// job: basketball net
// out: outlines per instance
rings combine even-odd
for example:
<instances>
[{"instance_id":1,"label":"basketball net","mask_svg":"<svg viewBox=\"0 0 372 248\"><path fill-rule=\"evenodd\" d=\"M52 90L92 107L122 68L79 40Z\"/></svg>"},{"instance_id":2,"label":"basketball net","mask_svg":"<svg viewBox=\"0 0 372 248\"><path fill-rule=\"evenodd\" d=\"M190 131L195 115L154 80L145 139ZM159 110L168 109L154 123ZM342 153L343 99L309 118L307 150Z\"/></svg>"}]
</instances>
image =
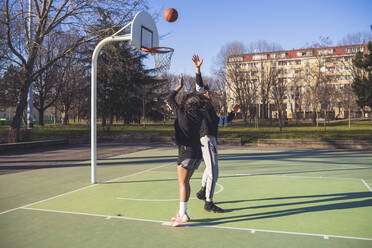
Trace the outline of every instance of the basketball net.
<instances>
[{"instance_id":1,"label":"basketball net","mask_svg":"<svg viewBox=\"0 0 372 248\"><path fill-rule=\"evenodd\" d=\"M174 50L173 48L165 47L154 47L150 49L144 48L141 49L142 51L150 53L153 57L154 58L155 66L154 70L161 72L165 72L169 70L170 68L172 55L173 55Z\"/></svg>"}]
</instances>

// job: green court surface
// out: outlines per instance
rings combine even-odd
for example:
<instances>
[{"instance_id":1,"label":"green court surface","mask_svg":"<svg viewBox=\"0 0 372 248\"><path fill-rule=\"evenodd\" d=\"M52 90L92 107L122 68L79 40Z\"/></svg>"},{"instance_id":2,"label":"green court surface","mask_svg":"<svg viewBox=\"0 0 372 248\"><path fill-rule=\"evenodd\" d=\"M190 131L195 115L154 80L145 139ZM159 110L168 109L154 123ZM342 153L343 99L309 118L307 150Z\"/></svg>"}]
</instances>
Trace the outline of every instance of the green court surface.
<instances>
[{"instance_id":1,"label":"green court surface","mask_svg":"<svg viewBox=\"0 0 372 248\"><path fill-rule=\"evenodd\" d=\"M186 226L175 228L169 226L171 217L178 211L178 188L176 176L176 148L159 148L111 158L99 161L97 172L99 183L91 185L89 162L71 167L36 170L0 176L0 247L193 247L197 246L226 247L372 247L372 153L359 151L281 151L250 149L220 150L219 158L220 174L214 201L227 212L220 214L203 211L203 202L193 197L199 189L204 166L203 162L192 178L192 195L187 209L191 219Z\"/></svg>"}]
</instances>

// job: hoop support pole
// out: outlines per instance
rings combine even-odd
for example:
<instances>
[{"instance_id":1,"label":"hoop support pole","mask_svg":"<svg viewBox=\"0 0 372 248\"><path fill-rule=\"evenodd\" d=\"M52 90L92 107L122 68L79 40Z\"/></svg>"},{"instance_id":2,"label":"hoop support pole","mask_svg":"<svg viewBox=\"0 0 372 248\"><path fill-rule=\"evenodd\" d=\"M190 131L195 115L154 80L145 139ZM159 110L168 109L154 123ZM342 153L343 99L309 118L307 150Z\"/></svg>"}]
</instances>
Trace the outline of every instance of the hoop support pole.
<instances>
[{"instance_id":1,"label":"hoop support pole","mask_svg":"<svg viewBox=\"0 0 372 248\"><path fill-rule=\"evenodd\" d=\"M123 41L131 40L132 36L129 34L121 36L115 36L116 32L114 35L106 38L99 42L95 48L92 56L91 75L91 183L94 184L97 182L96 177L96 165L97 155L96 151L97 143L97 132L96 128L97 112L97 98L96 100L97 94L97 62L99 53L105 44L112 42ZM131 23L120 30L119 31L123 30L131 24Z\"/></svg>"}]
</instances>

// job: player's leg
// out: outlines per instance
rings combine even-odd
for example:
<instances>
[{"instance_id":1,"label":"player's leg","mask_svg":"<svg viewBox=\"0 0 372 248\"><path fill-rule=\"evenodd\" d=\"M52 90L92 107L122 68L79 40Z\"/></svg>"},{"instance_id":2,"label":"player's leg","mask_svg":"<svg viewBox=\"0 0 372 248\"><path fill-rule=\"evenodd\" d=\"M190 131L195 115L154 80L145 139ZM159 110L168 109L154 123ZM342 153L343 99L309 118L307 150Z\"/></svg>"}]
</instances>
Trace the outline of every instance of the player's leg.
<instances>
[{"instance_id":1,"label":"player's leg","mask_svg":"<svg viewBox=\"0 0 372 248\"><path fill-rule=\"evenodd\" d=\"M202 178L201 189L196 193L196 197L201 200L206 200L206 187L209 175L210 175L210 166L211 166L209 153L208 148L209 137L207 136L203 136L205 137L201 137L200 141L202 146L201 145L202 154L205 165L205 167Z\"/></svg>"},{"instance_id":2,"label":"player's leg","mask_svg":"<svg viewBox=\"0 0 372 248\"><path fill-rule=\"evenodd\" d=\"M209 171L208 172L209 176L207 177L206 192L206 201L213 201L213 199L216 183L219 175L218 162L218 155L217 148L218 150L216 139L212 137L209 139L208 146L209 165L208 167Z\"/></svg>"},{"instance_id":3,"label":"player's leg","mask_svg":"<svg viewBox=\"0 0 372 248\"><path fill-rule=\"evenodd\" d=\"M187 213L187 207L190 194L190 179L194 171L195 170L188 170L180 165L178 165L177 168L178 181L179 191L179 211L175 214L177 215L171 218L174 222L173 221L172 226L180 226L184 223L190 220L190 219Z\"/></svg>"},{"instance_id":4,"label":"player's leg","mask_svg":"<svg viewBox=\"0 0 372 248\"><path fill-rule=\"evenodd\" d=\"M217 148L218 150L216 139L212 137L208 137L208 141L204 148L203 156L205 154L204 160L206 165L206 171L207 175L206 179L205 196L205 202L204 209L208 211L219 213L225 212L224 210L214 204L213 199L215 188L219 173L218 164L218 157Z\"/></svg>"},{"instance_id":5,"label":"player's leg","mask_svg":"<svg viewBox=\"0 0 372 248\"><path fill-rule=\"evenodd\" d=\"M179 151L179 156L177 170L179 190L180 207L175 217L171 219L175 221L172 224L172 226L181 226L185 222L186 222L190 219L187 213L187 208L188 202L190 195L191 189L190 184L190 180L195 170L199 167L201 160L201 151L196 151L196 153L200 153L200 157L196 156L198 158L189 158L191 157L195 157L195 150L189 147L180 146Z\"/></svg>"}]
</instances>

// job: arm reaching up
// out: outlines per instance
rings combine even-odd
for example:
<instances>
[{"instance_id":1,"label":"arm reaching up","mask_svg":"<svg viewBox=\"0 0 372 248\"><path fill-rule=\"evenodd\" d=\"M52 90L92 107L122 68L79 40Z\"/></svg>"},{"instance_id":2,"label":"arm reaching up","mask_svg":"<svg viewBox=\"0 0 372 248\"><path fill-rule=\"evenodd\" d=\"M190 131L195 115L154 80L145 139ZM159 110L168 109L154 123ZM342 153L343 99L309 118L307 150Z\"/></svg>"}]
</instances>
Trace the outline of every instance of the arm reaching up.
<instances>
[{"instance_id":1,"label":"arm reaching up","mask_svg":"<svg viewBox=\"0 0 372 248\"><path fill-rule=\"evenodd\" d=\"M200 68L203 63L203 60L200 60L198 54L197 56L196 54L192 56L192 60L194 63L196 70L196 91L200 93L204 93L204 87L203 82L200 71Z\"/></svg>"},{"instance_id":2,"label":"arm reaching up","mask_svg":"<svg viewBox=\"0 0 372 248\"><path fill-rule=\"evenodd\" d=\"M182 72L179 76L178 83L179 83L176 89L174 90L169 94L167 102L172 109L174 110L178 108L178 105L175 98L178 93L183 87L183 76Z\"/></svg>"}]
</instances>

